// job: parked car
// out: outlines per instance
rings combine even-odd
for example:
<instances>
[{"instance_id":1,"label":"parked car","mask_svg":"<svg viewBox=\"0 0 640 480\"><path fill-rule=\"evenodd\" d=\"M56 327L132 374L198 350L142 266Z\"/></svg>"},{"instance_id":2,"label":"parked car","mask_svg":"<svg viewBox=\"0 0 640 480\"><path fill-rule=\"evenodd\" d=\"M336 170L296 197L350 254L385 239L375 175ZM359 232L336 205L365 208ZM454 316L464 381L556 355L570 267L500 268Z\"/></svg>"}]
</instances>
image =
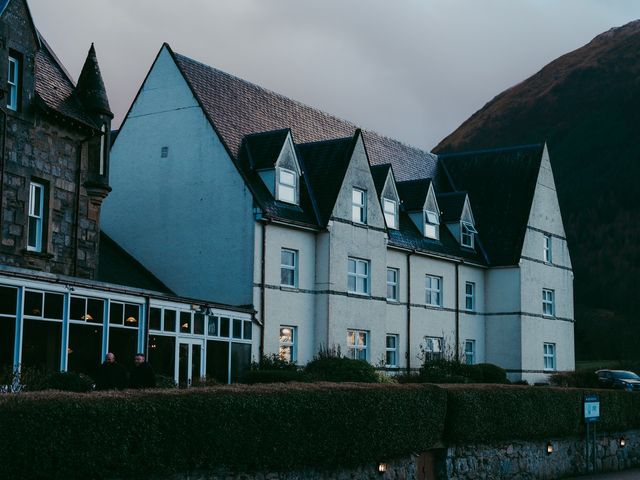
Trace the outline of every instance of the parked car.
<instances>
[{"instance_id":1,"label":"parked car","mask_svg":"<svg viewBox=\"0 0 640 480\"><path fill-rule=\"evenodd\" d=\"M640 376L631 371L602 369L597 371L596 372L599 381L603 386L611 388L622 389L629 391L640 391Z\"/></svg>"}]
</instances>

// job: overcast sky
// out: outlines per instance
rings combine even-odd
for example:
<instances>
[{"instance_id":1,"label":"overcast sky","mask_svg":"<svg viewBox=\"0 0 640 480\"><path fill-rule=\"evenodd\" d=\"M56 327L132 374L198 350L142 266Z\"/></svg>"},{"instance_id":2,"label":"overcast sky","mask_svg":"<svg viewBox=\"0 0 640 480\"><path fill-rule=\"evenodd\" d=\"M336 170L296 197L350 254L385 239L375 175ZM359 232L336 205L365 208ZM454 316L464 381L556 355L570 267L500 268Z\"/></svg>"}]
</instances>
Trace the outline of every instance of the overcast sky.
<instances>
[{"instance_id":1,"label":"overcast sky","mask_svg":"<svg viewBox=\"0 0 640 480\"><path fill-rule=\"evenodd\" d=\"M589 42L597 34L640 17L640 0L253 0L28 0L36 25L76 80L90 44L94 41L115 119L114 126L119 125L163 42L168 42L175 51L378 132L429 150L499 92L529 77L552 60Z\"/></svg>"}]
</instances>

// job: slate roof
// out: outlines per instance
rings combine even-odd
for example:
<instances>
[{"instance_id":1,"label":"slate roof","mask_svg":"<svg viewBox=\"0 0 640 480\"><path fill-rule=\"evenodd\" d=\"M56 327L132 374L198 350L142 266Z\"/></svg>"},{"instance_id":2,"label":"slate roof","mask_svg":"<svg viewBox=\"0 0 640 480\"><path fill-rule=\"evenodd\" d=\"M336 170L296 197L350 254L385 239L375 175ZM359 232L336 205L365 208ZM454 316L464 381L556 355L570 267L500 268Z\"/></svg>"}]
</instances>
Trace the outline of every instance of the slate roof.
<instances>
[{"instance_id":1,"label":"slate roof","mask_svg":"<svg viewBox=\"0 0 640 480\"><path fill-rule=\"evenodd\" d=\"M437 193L436 197L441 213L441 220L444 222L460 221L466 197L467 197L467 192L458 191L458 192Z\"/></svg>"},{"instance_id":2,"label":"slate roof","mask_svg":"<svg viewBox=\"0 0 640 480\"><path fill-rule=\"evenodd\" d=\"M431 182L431 179L427 178L401 182L397 182L396 186L403 205L404 210L408 212L422 210L424 206Z\"/></svg>"},{"instance_id":3,"label":"slate roof","mask_svg":"<svg viewBox=\"0 0 640 480\"><path fill-rule=\"evenodd\" d=\"M471 203L477 228L491 264L496 266L517 265L521 254L525 233L542 156L543 145L529 145L509 148L445 154L439 155L440 160L452 178L455 188L469 193Z\"/></svg>"},{"instance_id":4,"label":"slate roof","mask_svg":"<svg viewBox=\"0 0 640 480\"><path fill-rule=\"evenodd\" d=\"M245 139L247 150L249 154L249 163L251 167L257 170L271 168L273 168L283 147L287 136L290 130L288 129L282 129L271 132L265 132L248 135Z\"/></svg>"},{"instance_id":5,"label":"slate roof","mask_svg":"<svg viewBox=\"0 0 640 480\"><path fill-rule=\"evenodd\" d=\"M173 52L167 45L183 75L231 154L235 158L245 137L250 134L290 128L296 143L305 143L350 137L358 127L354 124L323 112L181 55ZM435 155L367 130L362 131L371 165L390 163L398 180L432 177L436 171L437 159Z\"/></svg>"},{"instance_id":6,"label":"slate roof","mask_svg":"<svg viewBox=\"0 0 640 480\"><path fill-rule=\"evenodd\" d=\"M85 107L91 111L107 115L113 118L101 73L99 67L95 50L93 42L92 43L76 86L76 92Z\"/></svg>"},{"instance_id":7,"label":"slate roof","mask_svg":"<svg viewBox=\"0 0 640 480\"><path fill-rule=\"evenodd\" d=\"M92 128L99 128L98 124L86 110L75 92L75 86L68 74L44 39L40 37L42 46L35 55L35 92L41 103L41 106Z\"/></svg>"},{"instance_id":8,"label":"slate roof","mask_svg":"<svg viewBox=\"0 0 640 480\"><path fill-rule=\"evenodd\" d=\"M381 196L390 169L392 168L390 164L385 164L381 165L371 165L371 172L378 196Z\"/></svg>"}]
</instances>

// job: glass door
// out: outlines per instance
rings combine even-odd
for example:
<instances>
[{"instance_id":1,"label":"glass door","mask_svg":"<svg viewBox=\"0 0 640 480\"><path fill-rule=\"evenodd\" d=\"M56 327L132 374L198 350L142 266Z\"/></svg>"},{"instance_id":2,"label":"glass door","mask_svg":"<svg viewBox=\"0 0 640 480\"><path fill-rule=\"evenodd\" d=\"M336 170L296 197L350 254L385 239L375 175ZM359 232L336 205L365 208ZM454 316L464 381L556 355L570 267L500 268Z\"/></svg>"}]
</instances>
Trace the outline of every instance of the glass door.
<instances>
[{"instance_id":1,"label":"glass door","mask_svg":"<svg viewBox=\"0 0 640 480\"><path fill-rule=\"evenodd\" d=\"M203 375L203 361L204 341L196 339L178 339L178 361L176 367L176 377L180 388L187 388L192 386L194 382L198 382Z\"/></svg>"}]
</instances>

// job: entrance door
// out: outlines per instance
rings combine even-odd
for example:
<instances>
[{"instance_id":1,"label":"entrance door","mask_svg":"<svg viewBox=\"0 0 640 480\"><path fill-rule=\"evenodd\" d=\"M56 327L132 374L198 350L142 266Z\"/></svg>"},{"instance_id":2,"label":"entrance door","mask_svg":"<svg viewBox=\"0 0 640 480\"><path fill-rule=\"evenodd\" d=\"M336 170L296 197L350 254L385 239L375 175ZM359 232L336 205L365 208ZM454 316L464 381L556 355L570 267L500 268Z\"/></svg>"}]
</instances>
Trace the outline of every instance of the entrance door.
<instances>
[{"instance_id":1,"label":"entrance door","mask_svg":"<svg viewBox=\"0 0 640 480\"><path fill-rule=\"evenodd\" d=\"M178 384L180 388L186 388L191 387L194 381L198 381L203 375L203 363L204 341L195 339L178 339L178 361L176 365L177 369L176 376L178 380Z\"/></svg>"}]
</instances>

